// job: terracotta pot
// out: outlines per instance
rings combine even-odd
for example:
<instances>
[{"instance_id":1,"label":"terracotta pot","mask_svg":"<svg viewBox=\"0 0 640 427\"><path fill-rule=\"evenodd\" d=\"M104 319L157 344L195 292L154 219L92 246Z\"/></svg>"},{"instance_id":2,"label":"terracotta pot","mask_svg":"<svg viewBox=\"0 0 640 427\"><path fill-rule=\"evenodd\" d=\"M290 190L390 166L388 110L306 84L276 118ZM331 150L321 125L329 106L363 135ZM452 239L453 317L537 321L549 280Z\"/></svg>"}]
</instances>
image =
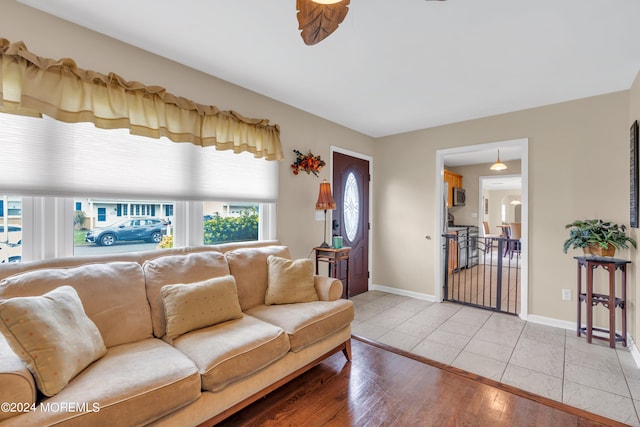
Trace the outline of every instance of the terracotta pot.
<instances>
[{"instance_id":1,"label":"terracotta pot","mask_svg":"<svg viewBox=\"0 0 640 427\"><path fill-rule=\"evenodd\" d=\"M609 244L607 248L603 248L597 244L593 244L585 248L583 248L585 256L608 257L612 257L615 255L616 247L610 244Z\"/></svg>"}]
</instances>

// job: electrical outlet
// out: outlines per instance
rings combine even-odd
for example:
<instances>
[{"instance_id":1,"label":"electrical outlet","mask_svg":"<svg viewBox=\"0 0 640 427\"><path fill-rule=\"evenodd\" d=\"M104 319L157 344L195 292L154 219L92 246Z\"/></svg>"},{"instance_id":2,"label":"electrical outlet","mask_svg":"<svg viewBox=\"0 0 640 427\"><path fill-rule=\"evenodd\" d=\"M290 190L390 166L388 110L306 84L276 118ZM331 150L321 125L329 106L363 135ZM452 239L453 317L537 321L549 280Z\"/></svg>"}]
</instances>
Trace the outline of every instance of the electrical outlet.
<instances>
[{"instance_id":1,"label":"electrical outlet","mask_svg":"<svg viewBox=\"0 0 640 427\"><path fill-rule=\"evenodd\" d=\"M569 289L562 289L562 300L566 301L570 301L571 299L571 290Z\"/></svg>"}]
</instances>

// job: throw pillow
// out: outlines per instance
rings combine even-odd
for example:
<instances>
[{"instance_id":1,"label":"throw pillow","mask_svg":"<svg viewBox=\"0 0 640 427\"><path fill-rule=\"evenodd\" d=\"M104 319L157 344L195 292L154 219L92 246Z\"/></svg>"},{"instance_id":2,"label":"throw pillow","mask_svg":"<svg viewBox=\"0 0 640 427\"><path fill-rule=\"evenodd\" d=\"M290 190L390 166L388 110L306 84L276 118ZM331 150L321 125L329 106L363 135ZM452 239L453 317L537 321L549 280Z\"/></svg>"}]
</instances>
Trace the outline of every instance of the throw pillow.
<instances>
[{"instance_id":1,"label":"throw pillow","mask_svg":"<svg viewBox=\"0 0 640 427\"><path fill-rule=\"evenodd\" d=\"M314 268L313 261L309 259L305 259L291 260L271 255L267 258L268 270L268 285L265 297L265 305L296 303L318 301L318 297L314 283Z\"/></svg>"},{"instance_id":2,"label":"throw pillow","mask_svg":"<svg viewBox=\"0 0 640 427\"><path fill-rule=\"evenodd\" d=\"M235 280L233 276L229 275L190 284L175 284L162 286L161 293L165 311L166 325L166 336L170 339L174 339L181 335L190 331L214 325L229 320L241 318L242 312L239 304Z\"/></svg>"},{"instance_id":3,"label":"throw pillow","mask_svg":"<svg viewBox=\"0 0 640 427\"><path fill-rule=\"evenodd\" d=\"M69 381L89 365L107 352L99 331L94 323L85 313L80 298L73 287L64 285L40 296L26 297L17 297L0 301L0 329L14 351L24 362L34 376L39 390L46 396L53 396L65 387Z\"/></svg>"}]
</instances>

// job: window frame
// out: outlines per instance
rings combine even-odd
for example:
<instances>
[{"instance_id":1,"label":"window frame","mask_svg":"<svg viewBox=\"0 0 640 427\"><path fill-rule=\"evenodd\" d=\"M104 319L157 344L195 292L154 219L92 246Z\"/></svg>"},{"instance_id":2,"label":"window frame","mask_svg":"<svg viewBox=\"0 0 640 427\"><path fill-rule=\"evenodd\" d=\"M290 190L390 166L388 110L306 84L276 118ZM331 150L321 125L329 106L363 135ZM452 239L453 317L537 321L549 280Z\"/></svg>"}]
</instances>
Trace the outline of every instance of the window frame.
<instances>
[{"instance_id":1,"label":"window frame","mask_svg":"<svg viewBox=\"0 0 640 427\"><path fill-rule=\"evenodd\" d=\"M73 239L74 225L72 219L75 212L75 197L31 196L22 196L22 261L30 261L74 256L74 243ZM203 212L204 201L174 201L174 219L173 223L174 247L203 246L204 230ZM258 241L265 240L272 240L276 238L276 203L260 203Z\"/></svg>"}]
</instances>

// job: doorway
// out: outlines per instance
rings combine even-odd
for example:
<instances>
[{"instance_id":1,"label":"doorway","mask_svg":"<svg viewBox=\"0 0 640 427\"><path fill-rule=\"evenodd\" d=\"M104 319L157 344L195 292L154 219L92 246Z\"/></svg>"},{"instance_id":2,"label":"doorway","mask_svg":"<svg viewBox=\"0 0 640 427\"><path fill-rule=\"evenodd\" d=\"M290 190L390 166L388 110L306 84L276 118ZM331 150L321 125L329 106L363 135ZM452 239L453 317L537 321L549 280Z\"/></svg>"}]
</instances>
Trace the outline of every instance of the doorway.
<instances>
[{"instance_id":1,"label":"doorway","mask_svg":"<svg viewBox=\"0 0 640 427\"><path fill-rule=\"evenodd\" d=\"M446 230L447 218L447 209L443 191L444 185L444 174L445 163L469 160L465 164L478 166L495 162L497 150L501 149L500 158L504 152L510 151L515 153L520 160L521 192L520 207L516 210L521 222L521 235L518 246L520 277L520 294L518 315L525 321L528 316L528 151L528 138L520 139L436 150L436 177L435 204L436 209L435 222L435 230ZM476 195L468 194L467 201L473 200L473 205L468 204L458 213L475 224L478 228L483 229L484 198L478 184L478 180L474 179L470 182L463 180L463 186ZM447 276L446 255L444 250L434 250L435 274L435 282L442 284ZM444 300L445 287L435 286L435 296L438 301ZM444 234L439 241L441 247L446 248L447 240ZM475 176L482 175L482 171L476 170Z\"/></svg>"},{"instance_id":2,"label":"doorway","mask_svg":"<svg viewBox=\"0 0 640 427\"><path fill-rule=\"evenodd\" d=\"M358 154L332 148L332 184L336 208L333 212L332 234L342 236L344 246L351 247L349 266L349 297L368 291L370 275L369 271L370 197L370 160ZM339 271L339 277L345 277L346 271ZM340 269L347 269L344 264Z\"/></svg>"}]
</instances>

